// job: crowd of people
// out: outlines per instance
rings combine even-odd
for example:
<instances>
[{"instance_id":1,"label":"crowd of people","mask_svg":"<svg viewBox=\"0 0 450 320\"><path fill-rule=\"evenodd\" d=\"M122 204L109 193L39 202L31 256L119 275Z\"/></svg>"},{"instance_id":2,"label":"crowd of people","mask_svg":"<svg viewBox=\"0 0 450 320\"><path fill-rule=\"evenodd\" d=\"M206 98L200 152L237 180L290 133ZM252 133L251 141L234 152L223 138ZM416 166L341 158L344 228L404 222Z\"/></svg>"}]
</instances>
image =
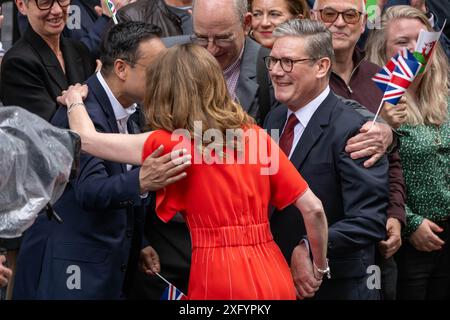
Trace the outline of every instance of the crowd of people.
<instances>
[{"instance_id":1,"label":"crowd of people","mask_svg":"<svg viewBox=\"0 0 450 320\"><path fill-rule=\"evenodd\" d=\"M60 224L41 214L20 239L0 239L8 254L0 256L0 287L8 286L8 299L160 299L167 285L161 276L191 299L290 300L298 299L343 300L450 299L450 249L449 245L450 189L450 158L449 35L445 27L429 61L396 106L384 101L383 93L371 78L404 47L413 53L421 31L440 31L450 11L435 1L377 1L375 28L368 28L369 10L364 0L136 0L111 0L118 10L114 20L104 0L16 0L22 37L6 52L1 63L0 99L4 106L20 106L58 127L72 129L81 136L82 150L79 172L53 206L64 222ZM80 28L68 29L69 4L80 7ZM375 116L381 104L380 118Z\"/></svg>"}]
</instances>

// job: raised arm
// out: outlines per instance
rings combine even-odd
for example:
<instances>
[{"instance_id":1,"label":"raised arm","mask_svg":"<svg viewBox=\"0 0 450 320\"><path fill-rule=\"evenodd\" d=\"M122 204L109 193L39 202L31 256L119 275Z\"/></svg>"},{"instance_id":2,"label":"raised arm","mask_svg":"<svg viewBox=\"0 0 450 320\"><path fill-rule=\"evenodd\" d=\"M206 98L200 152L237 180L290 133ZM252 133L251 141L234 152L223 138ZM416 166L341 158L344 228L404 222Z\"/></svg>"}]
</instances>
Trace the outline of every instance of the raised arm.
<instances>
[{"instance_id":1,"label":"raised arm","mask_svg":"<svg viewBox=\"0 0 450 320\"><path fill-rule=\"evenodd\" d=\"M68 117L70 128L80 135L82 143L82 150L96 157L103 159L121 163L140 165L142 161L142 152L144 144L151 132L127 135L123 134L101 133L97 132L92 121L89 116L84 105L83 100L88 94L88 87L85 85L76 84L63 91L63 95L58 98L58 102L67 106Z\"/></svg>"}]
</instances>

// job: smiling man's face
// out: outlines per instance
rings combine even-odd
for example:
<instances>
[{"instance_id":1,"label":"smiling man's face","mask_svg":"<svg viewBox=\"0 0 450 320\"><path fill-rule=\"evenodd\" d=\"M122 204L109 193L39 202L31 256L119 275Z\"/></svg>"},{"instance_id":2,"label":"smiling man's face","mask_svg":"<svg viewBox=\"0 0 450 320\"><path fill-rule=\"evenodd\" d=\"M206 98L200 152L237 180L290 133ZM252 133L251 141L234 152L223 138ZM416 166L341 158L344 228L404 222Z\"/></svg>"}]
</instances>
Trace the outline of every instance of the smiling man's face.
<instances>
[{"instance_id":1,"label":"smiling man's face","mask_svg":"<svg viewBox=\"0 0 450 320\"><path fill-rule=\"evenodd\" d=\"M353 50L361 35L364 31L366 22L366 14L361 15L358 22L352 24L345 21L342 14L339 15L335 21L331 23L327 22L324 22L319 11L314 11L312 16L317 20L323 21L328 28L332 33L333 47L335 52ZM355 10L362 13L364 10L364 4L362 0L319 0L316 10L320 10L330 8L339 12L343 12L349 10Z\"/></svg>"}]
</instances>

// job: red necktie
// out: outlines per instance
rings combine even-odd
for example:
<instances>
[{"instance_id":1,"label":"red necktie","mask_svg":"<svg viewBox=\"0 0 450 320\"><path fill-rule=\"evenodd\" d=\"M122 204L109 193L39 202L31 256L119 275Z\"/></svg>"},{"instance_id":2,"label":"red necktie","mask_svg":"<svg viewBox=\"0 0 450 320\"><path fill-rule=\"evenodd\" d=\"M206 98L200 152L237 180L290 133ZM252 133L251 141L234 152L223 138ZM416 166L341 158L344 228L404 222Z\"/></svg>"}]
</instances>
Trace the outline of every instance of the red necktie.
<instances>
[{"instance_id":1,"label":"red necktie","mask_svg":"<svg viewBox=\"0 0 450 320\"><path fill-rule=\"evenodd\" d=\"M286 125L282 134L280 138L279 145L280 148L286 155L288 158L291 151L294 137L294 130L295 126L300 122L293 112L289 117Z\"/></svg>"}]
</instances>

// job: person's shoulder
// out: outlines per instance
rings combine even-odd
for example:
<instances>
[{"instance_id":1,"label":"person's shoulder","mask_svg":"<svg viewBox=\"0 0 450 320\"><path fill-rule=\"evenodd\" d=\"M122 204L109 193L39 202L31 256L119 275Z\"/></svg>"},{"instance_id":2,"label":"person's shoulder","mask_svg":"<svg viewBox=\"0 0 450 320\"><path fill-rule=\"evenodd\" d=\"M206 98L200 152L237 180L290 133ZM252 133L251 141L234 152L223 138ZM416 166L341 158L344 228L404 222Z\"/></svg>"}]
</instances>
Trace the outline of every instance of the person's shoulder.
<instances>
[{"instance_id":1,"label":"person's shoulder","mask_svg":"<svg viewBox=\"0 0 450 320\"><path fill-rule=\"evenodd\" d=\"M336 100L335 99L335 104L332 115L332 120L331 118L332 125L341 129L346 132L353 131L360 128L366 121L363 115L347 104L342 100L335 96Z\"/></svg>"},{"instance_id":2,"label":"person's shoulder","mask_svg":"<svg viewBox=\"0 0 450 320\"><path fill-rule=\"evenodd\" d=\"M22 38L20 38L10 49L6 51L4 55L2 60L2 64L12 59L22 59L27 61L34 58L36 56L33 51L33 49L29 43Z\"/></svg>"}]
</instances>

